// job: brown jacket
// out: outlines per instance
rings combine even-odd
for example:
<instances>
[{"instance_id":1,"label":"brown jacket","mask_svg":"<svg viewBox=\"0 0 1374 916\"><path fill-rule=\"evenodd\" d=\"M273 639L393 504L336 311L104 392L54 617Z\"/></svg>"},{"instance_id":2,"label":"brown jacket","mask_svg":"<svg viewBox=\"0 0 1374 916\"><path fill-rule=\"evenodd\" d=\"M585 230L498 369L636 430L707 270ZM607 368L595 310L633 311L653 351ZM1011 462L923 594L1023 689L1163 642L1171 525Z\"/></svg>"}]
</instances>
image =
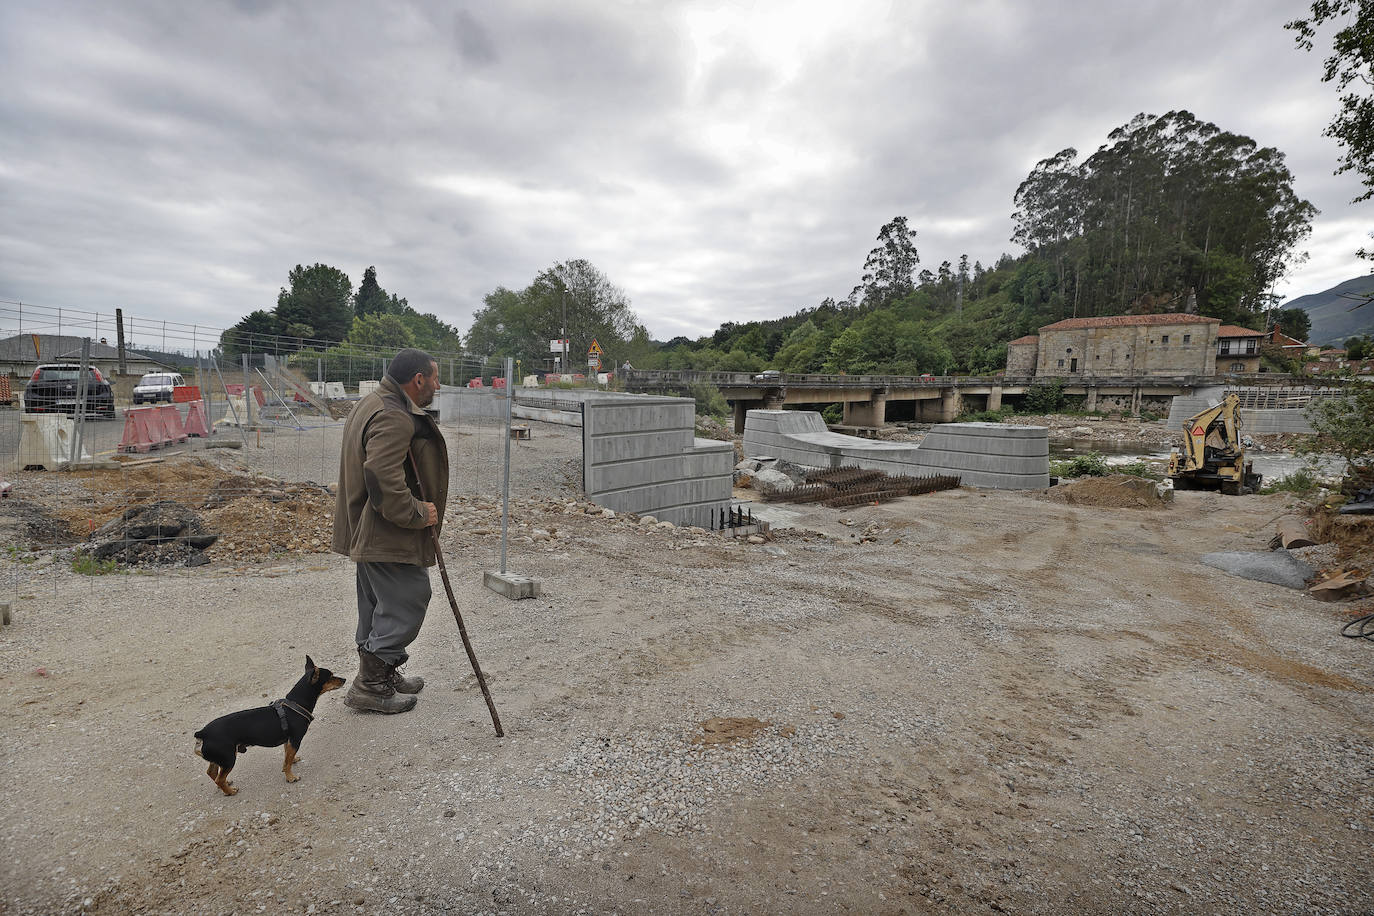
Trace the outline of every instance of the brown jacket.
<instances>
[{"instance_id":1,"label":"brown jacket","mask_svg":"<svg viewBox=\"0 0 1374 916\"><path fill-rule=\"evenodd\" d=\"M397 382L385 376L377 390L363 397L350 414L344 426L333 533L332 551L349 556L354 562L397 562L430 567L437 561L422 505L421 492L435 504L441 528L446 504L449 470L446 443L435 419L414 404ZM415 471L406 453L413 450L423 488L418 487Z\"/></svg>"}]
</instances>

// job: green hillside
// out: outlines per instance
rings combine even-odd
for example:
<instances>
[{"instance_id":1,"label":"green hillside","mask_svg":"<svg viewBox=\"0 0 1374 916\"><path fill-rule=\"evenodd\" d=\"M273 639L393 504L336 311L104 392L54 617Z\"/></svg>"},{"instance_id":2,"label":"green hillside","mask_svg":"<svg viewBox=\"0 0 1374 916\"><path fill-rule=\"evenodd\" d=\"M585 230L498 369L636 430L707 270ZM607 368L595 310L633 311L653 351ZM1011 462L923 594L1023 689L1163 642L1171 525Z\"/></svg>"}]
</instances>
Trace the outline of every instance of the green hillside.
<instances>
[{"instance_id":1,"label":"green hillside","mask_svg":"<svg viewBox=\"0 0 1374 916\"><path fill-rule=\"evenodd\" d=\"M1374 295L1374 275L1367 274L1343 282L1324 291L1299 297L1282 304L1282 310L1300 309L1308 314L1312 327L1307 339L1312 344L1341 346L1348 338L1374 334L1374 304L1359 306L1366 296Z\"/></svg>"}]
</instances>

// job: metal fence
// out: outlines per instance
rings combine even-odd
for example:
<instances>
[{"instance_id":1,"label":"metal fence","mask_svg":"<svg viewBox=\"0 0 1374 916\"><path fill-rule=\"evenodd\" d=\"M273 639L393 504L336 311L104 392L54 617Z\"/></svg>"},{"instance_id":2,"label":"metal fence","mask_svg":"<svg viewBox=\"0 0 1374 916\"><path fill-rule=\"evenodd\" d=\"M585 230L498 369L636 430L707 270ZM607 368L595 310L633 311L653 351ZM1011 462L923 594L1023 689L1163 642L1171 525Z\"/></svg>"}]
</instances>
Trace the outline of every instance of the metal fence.
<instances>
[{"instance_id":1,"label":"metal fence","mask_svg":"<svg viewBox=\"0 0 1374 916\"><path fill-rule=\"evenodd\" d=\"M0 371L10 382L11 400L0 409L0 603L45 596L131 571L206 566L219 573L292 555L328 552L343 424L362 394L378 383L395 348L336 347L317 341L260 335L234 341L220 329L0 301ZM487 505L500 501L505 420L454 398L440 422L462 446L451 463L450 500L466 498ZM25 390L36 367L53 363L89 367L76 381L90 381L86 394L77 391L69 403L32 403ZM480 376L487 387L505 367L459 352L435 352L442 384L461 386ZM184 382L165 403L134 404L134 390L143 369L180 373ZM91 405L105 385L113 398L113 418Z\"/></svg>"}]
</instances>

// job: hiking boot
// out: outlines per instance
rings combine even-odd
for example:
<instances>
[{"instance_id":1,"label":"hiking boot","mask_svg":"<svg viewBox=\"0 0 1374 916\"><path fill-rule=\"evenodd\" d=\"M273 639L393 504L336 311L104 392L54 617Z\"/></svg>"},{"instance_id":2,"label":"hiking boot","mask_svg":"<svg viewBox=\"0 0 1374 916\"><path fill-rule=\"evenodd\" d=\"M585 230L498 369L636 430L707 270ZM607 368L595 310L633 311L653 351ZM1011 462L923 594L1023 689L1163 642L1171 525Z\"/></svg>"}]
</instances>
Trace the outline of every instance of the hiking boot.
<instances>
[{"instance_id":1,"label":"hiking boot","mask_svg":"<svg viewBox=\"0 0 1374 916\"><path fill-rule=\"evenodd\" d=\"M391 684L396 693L410 695L416 694L422 690L425 683L423 678L418 676L405 676L399 671L400 665L390 666L389 676Z\"/></svg>"},{"instance_id":2,"label":"hiking boot","mask_svg":"<svg viewBox=\"0 0 1374 916\"><path fill-rule=\"evenodd\" d=\"M399 695L392 682L394 668L370 652L360 649L359 654L360 663L358 672L344 698L345 705L358 710L392 714L408 711L416 705L417 699L412 695Z\"/></svg>"}]
</instances>

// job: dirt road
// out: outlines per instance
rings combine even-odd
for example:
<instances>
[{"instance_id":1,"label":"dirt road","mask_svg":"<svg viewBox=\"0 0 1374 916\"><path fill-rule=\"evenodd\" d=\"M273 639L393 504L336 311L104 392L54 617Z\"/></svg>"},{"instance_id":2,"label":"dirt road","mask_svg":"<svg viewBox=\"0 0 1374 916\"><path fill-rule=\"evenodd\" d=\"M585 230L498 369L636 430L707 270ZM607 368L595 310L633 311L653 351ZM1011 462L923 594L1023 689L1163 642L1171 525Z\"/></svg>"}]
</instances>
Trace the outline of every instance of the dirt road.
<instances>
[{"instance_id":1,"label":"dirt road","mask_svg":"<svg viewBox=\"0 0 1374 916\"><path fill-rule=\"evenodd\" d=\"M949 491L856 510L810 510L769 543L753 545L591 513L566 486L578 439L542 430L517 455L512 570L541 580L546 597L513 604L481 588L481 569L494 566L500 515L494 502L464 491L449 511L444 541L458 596L508 734L496 739L439 588L408 670L429 680L415 712L391 718L357 714L327 694L302 748L301 782L284 783L279 749L250 749L233 774L239 795L220 795L192 753L191 733L215 716L284 695L307 654L352 677L352 566L328 554L288 554L255 564L85 578L50 566L44 579L15 575L15 625L1 630L0 913L224 913L1343 912L1374 910L1371 680L1374 646L1338 637L1344 609L1199 565L1203 552L1262 548L1286 498L1180 493L1173 507L1152 511L1069 505L1022 493ZM699 744L705 721L729 716L739 740ZM473 467L480 437L449 433L457 467Z\"/></svg>"}]
</instances>

